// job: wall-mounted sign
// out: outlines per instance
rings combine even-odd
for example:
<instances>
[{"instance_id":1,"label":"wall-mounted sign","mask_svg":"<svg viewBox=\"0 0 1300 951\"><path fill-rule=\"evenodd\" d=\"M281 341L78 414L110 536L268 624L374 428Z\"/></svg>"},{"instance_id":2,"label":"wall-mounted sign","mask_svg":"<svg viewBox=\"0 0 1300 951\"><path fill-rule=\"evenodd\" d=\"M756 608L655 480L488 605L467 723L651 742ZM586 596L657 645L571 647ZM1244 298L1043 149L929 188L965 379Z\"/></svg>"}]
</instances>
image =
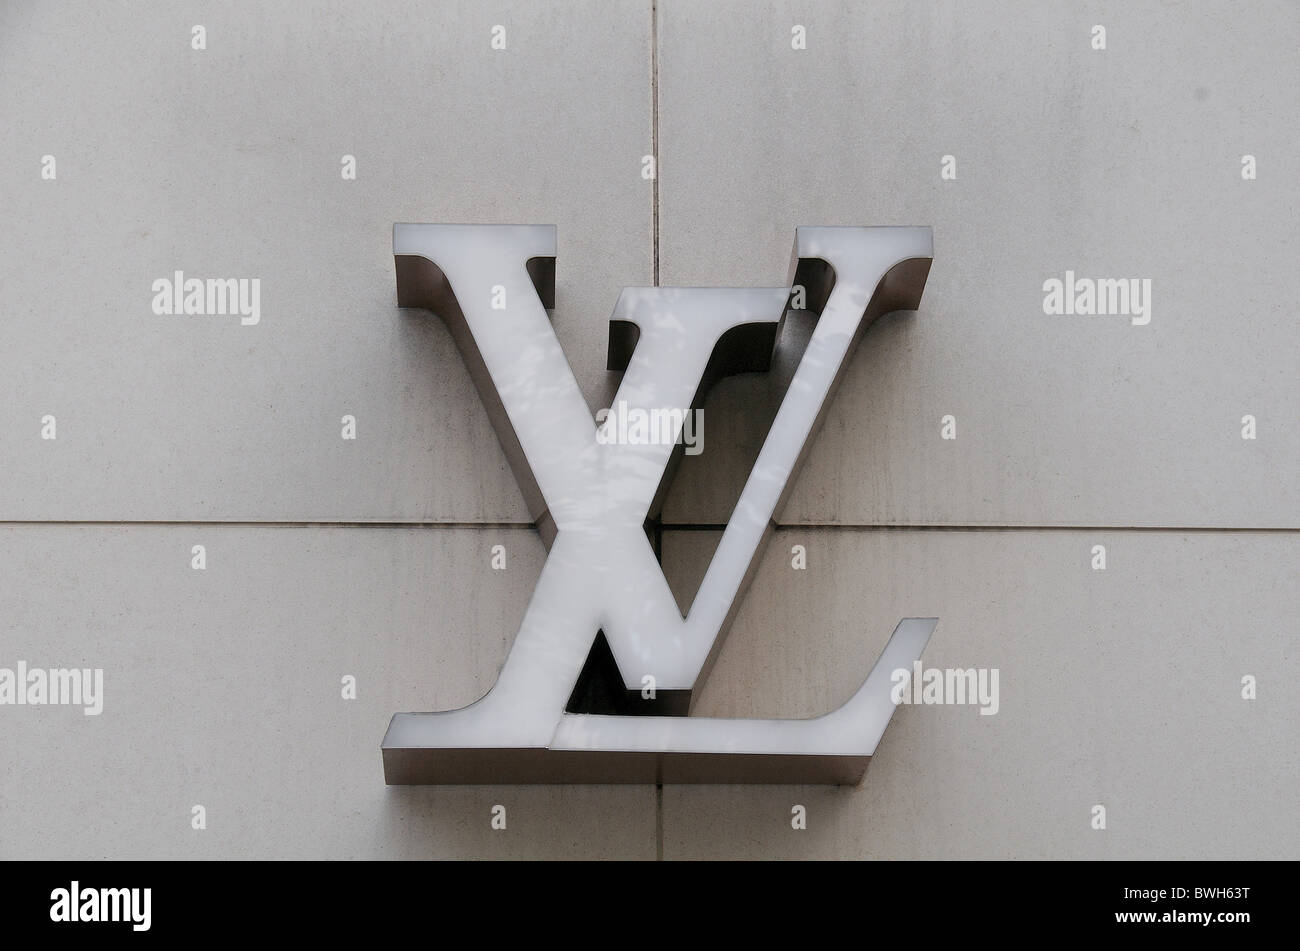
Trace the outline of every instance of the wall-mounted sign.
<instances>
[{"instance_id":1,"label":"wall-mounted sign","mask_svg":"<svg viewBox=\"0 0 1300 951\"><path fill-rule=\"evenodd\" d=\"M394 243L399 306L429 308L444 319L468 364L549 553L534 593L495 686L481 700L457 711L395 714L381 746L387 783L684 782L857 783L893 713L891 673L917 661L937 621L931 617L902 619L861 688L842 707L812 719L722 719L689 716L690 701L707 676L798 470L858 340L869 323L883 312L917 308L933 256L929 227L798 227L789 284L775 288L628 288L621 293L610 322L608 366L624 373L614 404L624 412L687 412L701 404L709 384L724 374L767 370L794 287L817 316L814 330L688 614L679 611L644 526L662 503L681 443L607 438L589 411L546 313L553 306L556 230L551 226L397 224ZM601 677L615 689L594 689Z\"/></svg>"}]
</instances>

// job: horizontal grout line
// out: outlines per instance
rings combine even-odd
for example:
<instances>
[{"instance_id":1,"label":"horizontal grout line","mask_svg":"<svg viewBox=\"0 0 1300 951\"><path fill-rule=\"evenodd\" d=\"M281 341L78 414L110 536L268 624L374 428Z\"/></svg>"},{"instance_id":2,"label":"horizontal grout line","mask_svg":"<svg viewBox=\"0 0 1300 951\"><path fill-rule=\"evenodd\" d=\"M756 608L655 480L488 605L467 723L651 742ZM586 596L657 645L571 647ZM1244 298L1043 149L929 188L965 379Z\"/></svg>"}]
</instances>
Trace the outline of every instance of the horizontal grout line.
<instances>
[{"instance_id":1,"label":"horizontal grout line","mask_svg":"<svg viewBox=\"0 0 1300 951\"><path fill-rule=\"evenodd\" d=\"M10 520L0 519L0 526L78 525L93 526L183 526L297 528L330 527L396 529L459 529L468 528L533 530L534 524L525 522L490 522L373 521L265 520L173 520L161 519L151 520L131 519L109 520L47 519Z\"/></svg>"},{"instance_id":2,"label":"horizontal grout line","mask_svg":"<svg viewBox=\"0 0 1300 951\"><path fill-rule=\"evenodd\" d=\"M1139 532L1186 533L1299 533L1300 527L1167 526L1077 525L999 525L875 523L789 523L775 526L778 531L814 530L908 532ZM458 529L534 530L534 524L522 522L382 521L191 520L106 520L48 519L10 520L0 519L0 526L180 526L293 528ZM660 523L663 531L700 532L725 530L726 523Z\"/></svg>"},{"instance_id":3,"label":"horizontal grout line","mask_svg":"<svg viewBox=\"0 0 1300 951\"><path fill-rule=\"evenodd\" d=\"M1147 532L1170 533L1300 533L1300 527L1140 526L1094 525L1003 525L914 524L808 523L788 523L776 525L777 531L806 530L879 531L1014 532ZM723 531L726 524L664 523L661 528L665 531Z\"/></svg>"}]
</instances>

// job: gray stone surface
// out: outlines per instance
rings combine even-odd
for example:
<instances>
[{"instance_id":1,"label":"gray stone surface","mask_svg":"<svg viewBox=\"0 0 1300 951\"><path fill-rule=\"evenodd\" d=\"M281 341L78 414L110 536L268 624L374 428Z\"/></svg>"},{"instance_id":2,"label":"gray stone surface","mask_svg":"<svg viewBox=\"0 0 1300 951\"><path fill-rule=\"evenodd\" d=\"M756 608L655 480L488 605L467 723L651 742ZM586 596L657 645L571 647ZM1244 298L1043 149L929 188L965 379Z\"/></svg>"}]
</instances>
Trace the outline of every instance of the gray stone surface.
<instances>
[{"instance_id":1,"label":"gray stone surface","mask_svg":"<svg viewBox=\"0 0 1300 951\"><path fill-rule=\"evenodd\" d=\"M75 4L7 5L0 13L0 154L0 201L12 225L1 234L0 441L0 519L501 521L523 519L526 511L467 372L440 320L397 308L391 236L394 221L554 223L559 229L556 330L594 407L608 404L604 328L623 285L652 283L652 184L641 179L641 156L652 151L649 5L628 3L514 4L334 4L308 11L267 1L230 7L170 4L156 10ZM242 327L237 317L154 316L152 282L179 270L192 277L257 277L262 281L261 323ZM46 413L59 421L55 444L38 438ZM57 181L39 179L43 154L57 157ZM491 27L506 25L507 51L490 50ZM344 414L357 417L357 441L339 439ZM207 27L207 50L189 48L193 24ZM345 153L357 157L356 181L340 178Z\"/></svg>"},{"instance_id":2,"label":"gray stone surface","mask_svg":"<svg viewBox=\"0 0 1300 951\"><path fill-rule=\"evenodd\" d=\"M1299 764L1292 739L1300 708L1293 638L1295 537L1261 533L901 532L787 529L777 533L695 712L715 716L813 716L835 707L859 684L900 616L930 612L942 618L923 660L927 666L999 668L999 712L986 717L970 706L902 707L860 787L665 787L664 857L1288 857L1300 849L1289 793ZM0 758L10 779L0 789L0 855L7 857L654 857L656 793L652 786L385 788L377 745L392 711L456 708L490 687L541 567L542 545L521 529L266 528L235 526L9 526L0 531L2 663L104 668L105 712L94 718L67 707L1 708ZM664 544L668 574L686 603L713 541L705 532L668 532ZM788 811L795 802L809 807L808 832L791 832ZM198 802L208 810L208 830L190 830L188 809ZM507 806L507 831L491 831L488 811L498 802ZM1259 700L1240 699L1243 674L1259 678ZM190 545L206 544L208 568L190 569ZM1107 571L1089 567L1093 544L1108 546ZM789 568L792 544L807 546L808 569ZM507 570L487 566L493 544L507 546ZM1107 806L1107 830L1088 826L1093 804ZM341 699L340 678L357 676L357 700Z\"/></svg>"},{"instance_id":3,"label":"gray stone surface","mask_svg":"<svg viewBox=\"0 0 1300 951\"><path fill-rule=\"evenodd\" d=\"M104 708L97 717L67 706L0 707L0 858L653 858L656 852L654 787L386 787L378 748L392 713L460 707L486 693L496 676L540 570L544 550L534 531L517 529L281 528L230 526L43 526L0 527L0 666L95 667L104 669ZM489 568L491 546L507 547L506 571ZM206 545L207 569L190 568L193 544ZM507 829L490 829L491 808L506 806ZM207 809L207 830L191 829L191 807ZM343 676L356 677L357 699L342 699Z\"/></svg>"},{"instance_id":4,"label":"gray stone surface","mask_svg":"<svg viewBox=\"0 0 1300 951\"><path fill-rule=\"evenodd\" d=\"M962 3L699 3L670 0L659 5L660 259L663 284L759 284L785 280L795 226L805 224L925 224L934 228L935 258L920 312L880 321L863 343L783 518L790 523L1300 527L1300 486L1283 475L1300 469L1300 339L1294 321L1300 168L1290 121L1300 106L1300 18L1293 3L1188 8L1154 4ZM1153 318L1143 327L1119 317L1046 316L1041 285L1068 270L1095 277L1144 277L1153 280ZM728 515L743 474L718 479L708 451L682 468L683 487L665 513L670 521L717 523ZM706 416L714 445L746 443L740 470L757 454L760 425L742 412L765 399L763 381L725 381ZM1240 158L1257 155L1259 180L1241 180ZM808 49L791 50L790 25L806 25ZM1089 48L1093 24L1107 26L1108 50ZM1258 441L1239 438L1245 413L1259 420ZM943 155L957 157L957 181L939 179ZM940 419L956 416L958 440L940 440Z\"/></svg>"},{"instance_id":5,"label":"gray stone surface","mask_svg":"<svg viewBox=\"0 0 1300 951\"><path fill-rule=\"evenodd\" d=\"M1292 533L789 530L778 531L695 712L715 716L817 716L841 704L862 681L900 616L926 614L941 618L922 659L926 668L999 668L999 712L982 716L974 706L902 706L895 715L860 787L664 787L664 858L1291 858L1300 853L1300 827L1288 810L1300 761L1293 735L1300 718L1300 656L1296 655L1294 573L1300 542ZM666 533L665 564L680 596L688 602L712 541L704 532ZM790 829L793 804L808 808L807 831ZM807 570L791 570L789 548L806 546ZM1258 700L1241 699L1241 676L1257 677ZM1091 808L1100 803L1108 811L1105 831L1091 829ZM1106 546L1107 570L1091 569L1091 549Z\"/></svg>"},{"instance_id":6,"label":"gray stone surface","mask_svg":"<svg viewBox=\"0 0 1300 951\"><path fill-rule=\"evenodd\" d=\"M825 3L564 2L87 5L64 2L0 5L0 468L0 664L104 667L106 712L0 706L0 858L673 858L1296 858L1297 564L1300 522L1300 336L1294 328L1300 20L1295 4ZM1000 668L1001 711L912 706L898 710L861 787L665 787L633 787L385 787L378 746L392 712L460 707L491 687L545 556L459 353L436 318L397 309L389 230L394 221L556 223L558 230L556 330L592 410L608 404L615 380L604 370L607 320L625 284L780 284L797 224L931 224L936 256L920 312L883 318L862 343L696 712L721 716L813 716L838 704L858 685L900 616L939 615L926 665ZM665 569L686 608L762 437L806 324L798 319L773 375L724 380L706 405L705 454L686 460L667 507L665 541ZM151 282L173 274L261 279L262 321L153 315ZM1044 316L1042 282L1071 269L1081 276L1152 279L1153 319ZM658 202L640 167L655 138L657 100ZM808 831L789 829L793 804L808 806ZM808 546L808 570L790 570L792 544ZM508 570L489 569L491 545L507 546ZM1259 677L1259 699L1240 699L1242 675ZM791 25L807 26L808 50L790 49ZM1108 570L1090 569L1092 545L1107 545ZM342 415L357 417L358 440L339 439ZM1259 439L1240 439L1242 415L1257 416ZM208 830L190 829L191 805L207 807ZM1258 181L1240 179L1245 153L1258 157ZM495 803L508 807L506 832L488 826ZM1108 28L1105 52L1088 48L1095 23ZM39 438L43 415L57 416L58 440ZM489 48L492 25L506 26L508 50ZM957 417L958 439L940 440L942 415ZM1089 828L1093 804L1108 808L1106 831ZM357 180L340 179L342 155L357 156ZM207 27L207 50L190 49L192 25ZM957 181L939 179L945 154L957 157ZM208 568L190 569L193 544L206 545ZM57 157L57 181L40 180L45 154ZM358 677L358 699L339 696L345 674Z\"/></svg>"}]
</instances>

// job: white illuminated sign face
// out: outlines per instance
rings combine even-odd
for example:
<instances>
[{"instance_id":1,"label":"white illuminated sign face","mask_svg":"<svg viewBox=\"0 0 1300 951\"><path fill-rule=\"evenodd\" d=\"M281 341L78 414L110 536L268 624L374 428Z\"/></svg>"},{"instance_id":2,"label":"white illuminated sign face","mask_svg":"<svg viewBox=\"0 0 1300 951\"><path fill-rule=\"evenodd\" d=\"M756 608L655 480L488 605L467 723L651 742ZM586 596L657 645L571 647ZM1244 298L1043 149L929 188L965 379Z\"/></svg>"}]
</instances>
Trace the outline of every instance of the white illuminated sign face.
<instances>
[{"instance_id":1,"label":"white illuminated sign face","mask_svg":"<svg viewBox=\"0 0 1300 951\"><path fill-rule=\"evenodd\" d=\"M393 230L399 306L431 309L447 323L469 367L549 552L530 604L494 688L474 704L456 711L396 714L381 745L387 783L598 782L743 782L854 783L859 781L893 713L891 673L917 661L937 621L931 617L902 619L861 688L841 707L823 716L799 720L699 718L686 715L712 664L790 487L855 346L868 324L882 312L917 308L933 255L929 227L798 227L789 285L775 288L627 288L620 295L610 322L609 369L625 371L614 405L632 411L688 411L702 403L707 386L721 374L767 370L793 286L805 288L808 308L820 316L691 608L683 619L645 531L646 519L656 515L673 468L674 444L602 439L546 314L553 303L556 231L553 226L397 224ZM625 695L581 713L568 709L602 632ZM647 677L653 678L656 699L640 700Z\"/></svg>"}]
</instances>

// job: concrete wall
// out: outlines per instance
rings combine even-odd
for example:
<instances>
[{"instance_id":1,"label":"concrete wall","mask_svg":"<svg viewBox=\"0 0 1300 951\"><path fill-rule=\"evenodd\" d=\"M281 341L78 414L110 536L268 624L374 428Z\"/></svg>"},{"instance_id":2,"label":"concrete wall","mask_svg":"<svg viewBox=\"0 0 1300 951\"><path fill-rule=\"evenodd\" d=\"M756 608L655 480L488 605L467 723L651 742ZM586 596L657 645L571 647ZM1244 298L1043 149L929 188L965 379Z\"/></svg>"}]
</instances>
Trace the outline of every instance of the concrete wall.
<instances>
[{"instance_id":1,"label":"concrete wall","mask_svg":"<svg viewBox=\"0 0 1300 951\"><path fill-rule=\"evenodd\" d=\"M1300 16L1294 4L849 3L517 2L490 3L4 4L0 16L0 450L0 665L103 667L106 705L98 718L64 707L0 707L0 857L657 857L1297 857L1300 502L1300 334L1295 330ZM604 370L607 317L625 284L773 285L783 281L797 224L930 224L936 255L920 311L879 320L857 354L697 710L715 716L811 716L835 707L858 685L900 616L939 615L926 665L1000 670L998 714L963 705L900 708L861 787L385 787L377 748L392 712L460 707L491 687L546 557L474 387L442 323L396 306L390 231L393 221L556 223L558 230L556 330L592 410L608 405L618 378ZM684 607L691 599L776 404L781 372L726 380L706 404L706 453L686 462L665 511L664 566ZM192 277L260 277L262 320L155 316L150 283L179 269ZM1152 280L1151 321L1043 314L1043 281L1065 274ZM508 806L507 831L488 828L495 803ZM791 830L791 805L807 806L808 830ZM508 570L489 569L494 544L507 546ZM790 569L793 544L807 546L808 570ZM658 155L657 182L642 178L645 154ZM342 676L357 677L357 700L340 698ZM957 180L941 179L941 156L956 157ZM791 26L806 27L807 49L791 49ZM942 416L955 416L957 439L941 439ZM359 438L339 438L349 413Z\"/></svg>"}]
</instances>

